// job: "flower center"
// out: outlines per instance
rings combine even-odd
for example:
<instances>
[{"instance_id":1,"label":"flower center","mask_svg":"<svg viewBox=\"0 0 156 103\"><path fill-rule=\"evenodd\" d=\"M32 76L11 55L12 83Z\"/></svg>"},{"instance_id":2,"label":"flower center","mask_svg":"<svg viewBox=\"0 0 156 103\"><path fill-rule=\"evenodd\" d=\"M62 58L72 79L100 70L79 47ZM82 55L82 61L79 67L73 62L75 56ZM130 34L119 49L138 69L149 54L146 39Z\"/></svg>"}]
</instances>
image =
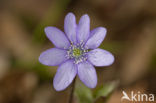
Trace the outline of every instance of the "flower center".
<instances>
[{"instance_id":1,"label":"flower center","mask_svg":"<svg viewBox=\"0 0 156 103\"><path fill-rule=\"evenodd\" d=\"M77 64L79 63L87 60L86 54L88 51L88 50L84 48L84 43L80 43L75 45L73 44L71 44L71 45L67 51L67 58L70 59L74 59L74 63Z\"/></svg>"},{"instance_id":2,"label":"flower center","mask_svg":"<svg viewBox=\"0 0 156 103\"><path fill-rule=\"evenodd\" d=\"M82 55L82 51L78 48L74 48L73 51L73 55L74 57L78 57Z\"/></svg>"}]
</instances>

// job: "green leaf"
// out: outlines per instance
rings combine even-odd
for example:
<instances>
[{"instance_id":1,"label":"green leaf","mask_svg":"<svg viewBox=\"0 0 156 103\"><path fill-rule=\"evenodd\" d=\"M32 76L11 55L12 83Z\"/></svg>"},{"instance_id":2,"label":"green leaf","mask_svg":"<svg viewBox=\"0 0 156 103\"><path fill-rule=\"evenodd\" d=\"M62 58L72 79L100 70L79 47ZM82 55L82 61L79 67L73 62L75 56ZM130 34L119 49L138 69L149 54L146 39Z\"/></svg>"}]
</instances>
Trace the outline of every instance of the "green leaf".
<instances>
[{"instance_id":1,"label":"green leaf","mask_svg":"<svg viewBox=\"0 0 156 103\"><path fill-rule=\"evenodd\" d=\"M88 88L82 84L78 84L80 85L77 85L75 92L76 95L78 99L79 103L93 103L93 100L92 91Z\"/></svg>"},{"instance_id":2,"label":"green leaf","mask_svg":"<svg viewBox=\"0 0 156 103\"><path fill-rule=\"evenodd\" d=\"M105 97L105 98L109 97L109 96L113 91L116 87L118 83L118 82L115 81L115 82L108 83L99 87L97 87L93 93L94 100L95 99L97 99L101 97Z\"/></svg>"}]
</instances>

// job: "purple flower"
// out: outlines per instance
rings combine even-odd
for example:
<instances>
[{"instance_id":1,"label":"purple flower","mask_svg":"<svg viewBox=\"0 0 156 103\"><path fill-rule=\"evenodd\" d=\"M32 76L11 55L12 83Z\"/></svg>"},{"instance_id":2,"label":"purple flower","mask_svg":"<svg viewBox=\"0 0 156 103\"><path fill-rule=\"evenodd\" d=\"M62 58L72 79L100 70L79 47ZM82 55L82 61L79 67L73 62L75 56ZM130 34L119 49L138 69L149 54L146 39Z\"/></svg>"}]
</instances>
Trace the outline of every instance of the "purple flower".
<instances>
[{"instance_id":1,"label":"purple flower","mask_svg":"<svg viewBox=\"0 0 156 103\"><path fill-rule=\"evenodd\" d=\"M59 66L56 74L53 81L54 88L58 91L59 91L63 90L69 86L77 74L82 82L88 87L90 88L94 88L96 86L97 82L97 75L94 66L107 66L111 65L114 61L114 56L109 52L105 50L98 48L104 39L106 35L106 29L102 27L99 27L91 31L90 30L90 19L88 15L86 14L81 17L79 22L80 23L76 24L76 19L74 14L69 12L65 18L64 25L64 29L65 33L55 27L46 27L45 30L46 35L49 39L55 46L55 48L52 48L45 51L40 55L39 60L42 64L50 66Z\"/></svg>"}]
</instances>

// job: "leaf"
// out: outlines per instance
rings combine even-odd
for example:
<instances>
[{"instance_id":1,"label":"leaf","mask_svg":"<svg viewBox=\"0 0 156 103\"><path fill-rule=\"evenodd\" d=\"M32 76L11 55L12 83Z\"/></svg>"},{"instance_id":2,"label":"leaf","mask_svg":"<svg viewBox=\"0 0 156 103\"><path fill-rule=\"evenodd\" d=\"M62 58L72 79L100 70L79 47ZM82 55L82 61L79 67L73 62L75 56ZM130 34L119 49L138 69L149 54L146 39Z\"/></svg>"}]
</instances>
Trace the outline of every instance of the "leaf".
<instances>
[{"instance_id":1,"label":"leaf","mask_svg":"<svg viewBox=\"0 0 156 103\"><path fill-rule=\"evenodd\" d=\"M102 86L98 87L97 87L93 93L94 100L95 99L97 99L101 97L105 97L105 98L109 97L109 96L117 86L118 82L117 81L113 81L115 82L108 83Z\"/></svg>"},{"instance_id":2,"label":"leaf","mask_svg":"<svg viewBox=\"0 0 156 103\"><path fill-rule=\"evenodd\" d=\"M75 94L77 96L79 103L93 103L93 100L92 91L88 88L82 84L80 84L76 87Z\"/></svg>"}]
</instances>

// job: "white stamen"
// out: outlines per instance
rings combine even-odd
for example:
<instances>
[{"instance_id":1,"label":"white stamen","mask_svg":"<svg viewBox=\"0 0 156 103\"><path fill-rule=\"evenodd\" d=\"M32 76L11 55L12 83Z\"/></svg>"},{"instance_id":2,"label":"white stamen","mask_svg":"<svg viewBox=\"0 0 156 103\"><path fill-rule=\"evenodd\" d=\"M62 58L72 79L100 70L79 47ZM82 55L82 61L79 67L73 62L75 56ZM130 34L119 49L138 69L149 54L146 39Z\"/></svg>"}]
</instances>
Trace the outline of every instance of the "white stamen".
<instances>
[{"instance_id":1,"label":"white stamen","mask_svg":"<svg viewBox=\"0 0 156 103\"><path fill-rule=\"evenodd\" d=\"M67 57L69 59L74 59L74 63L77 64L81 62L88 60L87 59L86 55L88 51L85 47L84 49L84 43L82 40L81 42L75 45L72 43L67 52L66 58ZM75 55L77 54L73 54L77 51L74 50L77 49L79 54ZM79 52L79 50L80 50L80 51Z\"/></svg>"}]
</instances>

